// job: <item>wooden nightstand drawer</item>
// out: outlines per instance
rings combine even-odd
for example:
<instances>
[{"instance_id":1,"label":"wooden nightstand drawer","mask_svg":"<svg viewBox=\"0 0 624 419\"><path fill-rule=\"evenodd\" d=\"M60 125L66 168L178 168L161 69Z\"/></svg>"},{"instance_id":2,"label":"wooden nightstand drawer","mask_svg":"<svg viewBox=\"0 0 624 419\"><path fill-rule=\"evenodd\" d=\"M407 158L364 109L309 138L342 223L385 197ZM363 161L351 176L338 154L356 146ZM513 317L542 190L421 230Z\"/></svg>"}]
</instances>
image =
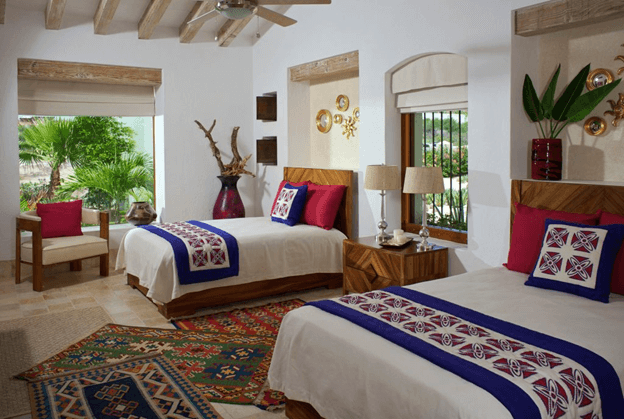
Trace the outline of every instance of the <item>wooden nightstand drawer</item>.
<instances>
[{"instance_id":1,"label":"wooden nightstand drawer","mask_svg":"<svg viewBox=\"0 0 624 419\"><path fill-rule=\"evenodd\" d=\"M403 248L385 248L376 244L373 236L343 241L343 269L344 275L343 292L365 292L390 286L402 286L433 279L446 277L448 273L448 248L437 247L430 251L424 252L417 252L415 242Z\"/></svg>"}]
</instances>

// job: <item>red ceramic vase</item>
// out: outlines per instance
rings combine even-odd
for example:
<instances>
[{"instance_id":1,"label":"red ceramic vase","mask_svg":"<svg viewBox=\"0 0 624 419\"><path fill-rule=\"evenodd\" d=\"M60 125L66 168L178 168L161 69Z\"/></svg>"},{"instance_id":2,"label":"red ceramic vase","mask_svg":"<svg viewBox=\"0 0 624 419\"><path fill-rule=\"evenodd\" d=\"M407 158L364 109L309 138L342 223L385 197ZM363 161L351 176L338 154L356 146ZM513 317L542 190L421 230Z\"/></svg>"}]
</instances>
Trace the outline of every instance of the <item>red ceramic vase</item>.
<instances>
[{"instance_id":1,"label":"red ceramic vase","mask_svg":"<svg viewBox=\"0 0 624 419\"><path fill-rule=\"evenodd\" d=\"M561 180L562 176L562 144L561 139L532 139L531 167L531 178L541 180Z\"/></svg>"},{"instance_id":2,"label":"red ceramic vase","mask_svg":"<svg viewBox=\"0 0 624 419\"><path fill-rule=\"evenodd\" d=\"M239 193L237 189L237 182L241 176L218 176L218 177L222 184L222 186L215 203L213 210L213 219L237 218L241 218L245 216L245 209Z\"/></svg>"}]
</instances>

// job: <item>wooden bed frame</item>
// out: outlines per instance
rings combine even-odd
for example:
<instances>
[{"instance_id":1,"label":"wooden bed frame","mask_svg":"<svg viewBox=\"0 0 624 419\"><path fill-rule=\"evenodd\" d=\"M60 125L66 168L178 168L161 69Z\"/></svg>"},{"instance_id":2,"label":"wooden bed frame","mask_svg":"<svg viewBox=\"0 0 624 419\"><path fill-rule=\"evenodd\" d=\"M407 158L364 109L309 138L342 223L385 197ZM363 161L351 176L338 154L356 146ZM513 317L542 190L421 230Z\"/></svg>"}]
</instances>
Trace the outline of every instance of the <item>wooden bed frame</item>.
<instances>
[{"instance_id":1,"label":"wooden bed frame","mask_svg":"<svg viewBox=\"0 0 624 419\"><path fill-rule=\"evenodd\" d=\"M516 212L515 202L536 208L588 214L593 214L600 210L624 216L624 186L610 185L600 185L585 183L574 183L570 181L559 181L511 180L511 207L510 228L511 230ZM311 404L286 398L286 416L291 419L323 419Z\"/></svg>"},{"instance_id":2,"label":"wooden bed frame","mask_svg":"<svg viewBox=\"0 0 624 419\"><path fill-rule=\"evenodd\" d=\"M342 287L343 273L316 273L313 274L273 279L217 288L186 294L164 304L156 304L160 313L167 318L192 315L199 309L214 306L222 305L259 298L322 287L335 288ZM352 236L353 222L353 171L347 170L338 170L284 167L284 180L292 182L310 181L320 185L346 185L345 193L337 214L334 226L349 238ZM148 289L140 285L139 278L127 273L127 284L147 295Z\"/></svg>"}]
</instances>

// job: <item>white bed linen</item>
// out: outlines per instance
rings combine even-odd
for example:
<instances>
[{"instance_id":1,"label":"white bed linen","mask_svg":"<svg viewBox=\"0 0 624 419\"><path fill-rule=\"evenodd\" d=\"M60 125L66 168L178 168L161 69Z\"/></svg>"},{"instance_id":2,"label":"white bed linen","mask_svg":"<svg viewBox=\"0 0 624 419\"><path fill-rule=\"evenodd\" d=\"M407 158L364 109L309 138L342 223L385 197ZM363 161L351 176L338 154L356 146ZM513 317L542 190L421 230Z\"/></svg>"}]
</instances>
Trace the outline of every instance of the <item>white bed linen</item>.
<instances>
[{"instance_id":1,"label":"white bed linen","mask_svg":"<svg viewBox=\"0 0 624 419\"><path fill-rule=\"evenodd\" d=\"M512 417L505 407L485 390L346 320L310 305L288 313L282 323L269 372L270 387L285 393L287 397L312 404L325 419L359 418L364 419L395 418L504 419ZM408 286L415 289L504 320L572 342L589 349L600 355L613 365L624 389L624 358L621 354L624 347L624 296L611 294L610 303L606 304L560 292L535 288L523 285L528 276L500 267Z\"/></svg>"},{"instance_id":2,"label":"white bed linen","mask_svg":"<svg viewBox=\"0 0 624 419\"><path fill-rule=\"evenodd\" d=\"M243 284L256 281L316 273L342 273L342 241L347 237L337 229L327 230L314 226L299 224L291 227L281 223L273 222L267 217L244 218L203 221L231 234L236 238L239 248L239 276L219 280L186 285L179 284L173 251L168 241L152 233L140 228L133 229L126 233L121 242L117 258L116 269L126 268L127 273L137 276L141 285L149 289L147 296L158 302L166 303L184 294L219 287Z\"/></svg>"}]
</instances>

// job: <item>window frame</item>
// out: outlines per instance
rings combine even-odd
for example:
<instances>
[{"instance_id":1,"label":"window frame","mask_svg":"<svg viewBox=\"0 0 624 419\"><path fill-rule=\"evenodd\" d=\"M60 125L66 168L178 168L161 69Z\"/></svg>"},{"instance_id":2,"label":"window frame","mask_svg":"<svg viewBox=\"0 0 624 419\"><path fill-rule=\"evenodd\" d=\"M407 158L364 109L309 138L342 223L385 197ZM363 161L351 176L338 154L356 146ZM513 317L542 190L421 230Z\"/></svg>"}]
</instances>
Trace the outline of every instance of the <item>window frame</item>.
<instances>
[{"instance_id":1,"label":"window frame","mask_svg":"<svg viewBox=\"0 0 624 419\"><path fill-rule=\"evenodd\" d=\"M414 119L412 113L401 113L401 178L403 184L405 177L406 168L412 166L414 151L414 143L413 139L414 131ZM414 213L414 204L410 194L401 194L401 226L404 231L417 234L423 226L414 222L410 222L410 215ZM428 228L430 233L430 237L454 242L458 243L467 244L467 233L445 228L435 226L428 224Z\"/></svg>"}]
</instances>

